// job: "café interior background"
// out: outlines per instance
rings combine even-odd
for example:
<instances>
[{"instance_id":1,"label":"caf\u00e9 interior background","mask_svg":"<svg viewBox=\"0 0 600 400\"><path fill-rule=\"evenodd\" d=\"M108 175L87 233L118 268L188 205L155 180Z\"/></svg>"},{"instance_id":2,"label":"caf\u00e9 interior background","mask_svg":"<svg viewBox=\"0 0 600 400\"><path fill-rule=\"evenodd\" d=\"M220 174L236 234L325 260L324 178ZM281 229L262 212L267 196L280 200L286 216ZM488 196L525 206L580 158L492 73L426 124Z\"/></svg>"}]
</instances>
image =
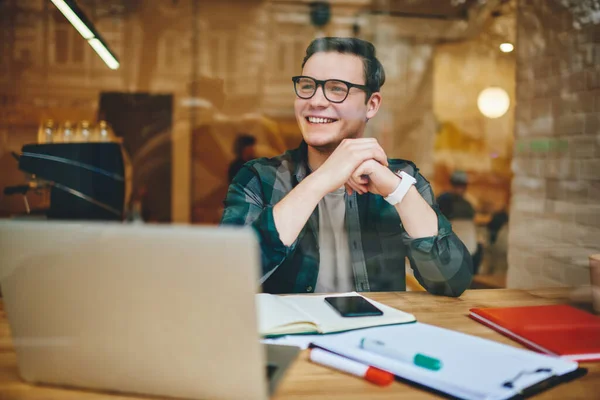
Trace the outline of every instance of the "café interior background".
<instances>
[{"instance_id":1,"label":"caf\u00e9 interior background","mask_svg":"<svg viewBox=\"0 0 600 400\"><path fill-rule=\"evenodd\" d=\"M51 118L57 126L106 120L123 143L131 164L131 194L144 201L146 223L218 224L228 184L227 169L234 157L232 147L236 135L244 131L257 137L257 156L273 156L300 144L301 136L294 117L291 76L299 74L306 46L317 36L354 36L374 42L386 72L383 107L367 128L367 135L378 139L390 157L412 159L431 182L437 196L449 187L449 176L458 169L469 176L467 196L477 211L476 221L482 240L487 242L485 227L494 213L506 211L510 217L494 246L487 243L481 273L508 276L508 287L579 285L589 283L588 255L600 250L600 11L596 0L334 0L318 2L299 0L132 0L76 1L121 62L116 71L109 68L49 0L0 0L0 188L21 183L26 179L10 152L19 153L23 145L37 142L39 127ZM3 196L0 201L0 217L6 218L26 212L21 196ZM32 193L27 196L31 208L42 206L46 197Z\"/></svg>"}]
</instances>

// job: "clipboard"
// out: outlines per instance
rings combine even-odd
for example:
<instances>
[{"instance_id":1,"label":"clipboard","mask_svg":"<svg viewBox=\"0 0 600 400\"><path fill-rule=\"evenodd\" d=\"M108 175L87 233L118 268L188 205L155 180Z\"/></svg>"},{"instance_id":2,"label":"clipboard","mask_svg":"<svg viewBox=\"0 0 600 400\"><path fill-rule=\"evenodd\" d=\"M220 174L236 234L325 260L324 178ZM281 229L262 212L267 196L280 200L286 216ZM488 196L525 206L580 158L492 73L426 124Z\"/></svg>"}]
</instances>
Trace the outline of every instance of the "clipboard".
<instances>
[{"instance_id":1,"label":"clipboard","mask_svg":"<svg viewBox=\"0 0 600 400\"><path fill-rule=\"evenodd\" d=\"M580 367L575 370L564 375L560 376L553 376L534 385L524 389L518 394L511 398L511 400L524 399L535 395L542 392L550 389L560 384L568 382L581 377L587 374L588 370Z\"/></svg>"},{"instance_id":2,"label":"clipboard","mask_svg":"<svg viewBox=\"0 0 600 400\"><path fill-rule=\"evenodd\" d=\"M475 400L500 400L524 398L585 375L587 370L579 367L577 362L541 354L473 336L417 322L409 325L372 328L316 338L310 347L318 347L357 361L391 372L401 381L448 398L455 398ZM388 345L434 356L443 361L443 367L438 371L431 371L405 361L401 361L366 351L358 346L364 337L380 339Z\"/></svg>"}]
</instances>

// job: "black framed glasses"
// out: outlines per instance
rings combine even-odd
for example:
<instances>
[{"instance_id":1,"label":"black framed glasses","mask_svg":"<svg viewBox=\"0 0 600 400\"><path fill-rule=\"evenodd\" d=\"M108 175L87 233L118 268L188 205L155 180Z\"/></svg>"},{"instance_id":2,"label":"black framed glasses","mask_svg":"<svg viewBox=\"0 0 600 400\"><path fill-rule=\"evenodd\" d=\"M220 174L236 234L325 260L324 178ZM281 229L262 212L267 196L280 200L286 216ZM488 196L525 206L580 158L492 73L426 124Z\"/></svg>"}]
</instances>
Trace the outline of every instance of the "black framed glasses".
<instances>
[{"instance_id":1,"label":"black framed glasses","mask_svg":"<svg viewBox=\"0 0 600 400\"><path fill-rule=\"evenodd\" d=\"M294 83L294 89L297 96L302 99L309 99L314 96L319 86L322 87L325 98L332 103L342 103L347 97L350 91L350 89L354 87L364 91L369 95L368 86L355 84L346 81L334 79L323 80L319 80L306 76L295 76L291 79Z\"/></svg>"}]
</instances>

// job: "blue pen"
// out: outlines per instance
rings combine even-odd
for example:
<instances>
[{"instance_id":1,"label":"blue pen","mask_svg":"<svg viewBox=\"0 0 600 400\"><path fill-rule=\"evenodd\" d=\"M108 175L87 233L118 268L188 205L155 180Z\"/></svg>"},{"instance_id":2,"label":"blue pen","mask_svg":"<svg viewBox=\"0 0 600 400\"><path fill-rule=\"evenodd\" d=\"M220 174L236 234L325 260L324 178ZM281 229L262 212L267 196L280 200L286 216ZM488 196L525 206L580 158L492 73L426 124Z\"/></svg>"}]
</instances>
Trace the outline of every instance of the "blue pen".
<instances>
[{"instance_id":1,"label":"blue pen","mask_svg":"<svg viewBox=\"0 0 600 400\"><path fill-rule=\"evenodd\" d=\"M442 368L442 362L438 359L419 353L399 351L400 349L388 347L383 341L375 339L363 338L360 343L360 348L369 352L400 361L411 363L420 367L431 370L436 371Z\"/></svg>"}]
</instances>

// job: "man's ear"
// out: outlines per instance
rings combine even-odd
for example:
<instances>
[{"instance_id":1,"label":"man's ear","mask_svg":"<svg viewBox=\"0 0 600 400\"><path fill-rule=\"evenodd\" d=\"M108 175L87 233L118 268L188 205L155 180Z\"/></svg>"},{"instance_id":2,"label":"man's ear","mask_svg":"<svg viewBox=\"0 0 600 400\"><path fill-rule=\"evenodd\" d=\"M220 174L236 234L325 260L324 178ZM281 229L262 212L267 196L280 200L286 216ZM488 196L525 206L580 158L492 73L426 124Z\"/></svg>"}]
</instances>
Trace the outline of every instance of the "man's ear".
<instances>
[{"instance_id":1,"label":"man's ear","mask_svg":"<svg viewBox=\"0 0 600 400\"><path fill-rule=\"evenodd\" d=\"M367 120L371 119L372 118L376 115L381 104L382 98L380 92L376 92L371 95L371 96L366 105L367 105L367 112L366 116Z\"/></svg>"}]
</instances>

